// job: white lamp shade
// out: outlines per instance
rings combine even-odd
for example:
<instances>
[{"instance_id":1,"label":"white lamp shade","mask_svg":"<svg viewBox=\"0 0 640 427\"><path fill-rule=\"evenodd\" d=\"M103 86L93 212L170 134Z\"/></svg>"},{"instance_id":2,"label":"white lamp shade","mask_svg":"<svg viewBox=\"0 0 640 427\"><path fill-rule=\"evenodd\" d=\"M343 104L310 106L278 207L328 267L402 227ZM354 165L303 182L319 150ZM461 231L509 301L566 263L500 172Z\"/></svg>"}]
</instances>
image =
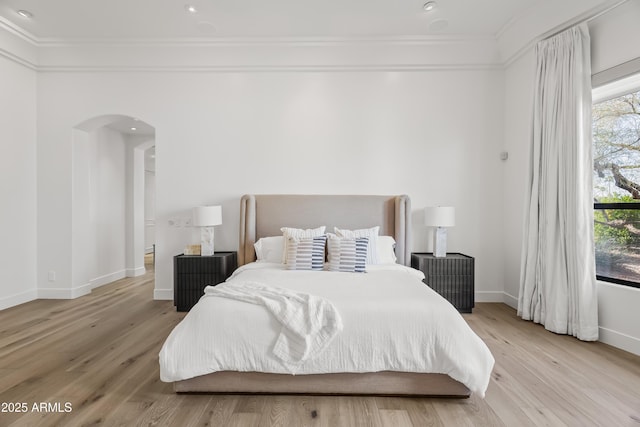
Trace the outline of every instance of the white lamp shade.
<instances>
[{"instance_id":1,"label":"white lamp shade","mask_svg":"<svg viewBox=\"0 0 640 427\"><path fill-rule=\"evenodd\" d=\"M451 227L455 226L455 207L426 207L424 212L425 218L424 224L427 226L442 227Z\"/></svg>"},{"instance_id":2,"label":"white lamp shade","mask_svg":"<svg viewBox=\"0 0 640 427\"><path fill-rule=\"evenodd\" d=\"M192 211L192 226L198 226L205 227L218 225L222 224L222 211L221 206L201 206L197 207L194 207Z\"/></svg>"}]
</instances>

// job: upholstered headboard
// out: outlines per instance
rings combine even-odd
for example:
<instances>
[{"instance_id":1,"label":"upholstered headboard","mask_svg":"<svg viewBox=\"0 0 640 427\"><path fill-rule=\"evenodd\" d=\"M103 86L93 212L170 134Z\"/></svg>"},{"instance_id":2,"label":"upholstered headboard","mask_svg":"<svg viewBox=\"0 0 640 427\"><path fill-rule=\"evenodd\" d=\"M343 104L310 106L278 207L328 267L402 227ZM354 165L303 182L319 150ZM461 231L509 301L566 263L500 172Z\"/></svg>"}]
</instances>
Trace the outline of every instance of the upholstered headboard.
<instances>
[{"instance_id":1,"label":"upholstered headboard","mask_svg":"<svg viewBox=\"0 0 640 427\"><path fill-rule=\"evenodd\" d=\"M240 221L240 238L238 256L238 264L243 265L256 260L254 244L259 238L281 235L280 227L313 228L323 225L327 226L327 231L333 231L334 227L349 229L356 229L380 226L380 235L393 236L396 241L396 257L399 264L410 265L410 220L411 212L410 199L407 195L391 196L351 195L246 195L241 198Z\"/></svg>"}]
</instances>

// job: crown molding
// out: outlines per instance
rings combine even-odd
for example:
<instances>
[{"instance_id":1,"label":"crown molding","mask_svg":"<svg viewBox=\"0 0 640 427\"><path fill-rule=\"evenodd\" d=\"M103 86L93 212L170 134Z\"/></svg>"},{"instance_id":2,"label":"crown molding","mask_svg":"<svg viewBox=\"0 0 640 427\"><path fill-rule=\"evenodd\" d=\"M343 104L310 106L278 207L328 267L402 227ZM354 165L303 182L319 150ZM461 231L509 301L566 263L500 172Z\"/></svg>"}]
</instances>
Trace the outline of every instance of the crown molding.
<instances>
[{"instance_id":1,"label":"crown molding","mask_svg":"<svg viewBox=\"0 0 640 427\"><path fill-rule=\"evenodd\" d=\"M492 68L496 66L499 55L495 39L491 37L477 39L444 37L430 38L403 37L390 39L338 39L332 38L259 40L245 39L178 42L140 41L136 43L115 44L111 41L102 45L90 44L52 44L38 48L38 70L45 72L94 72L147 71L170 72L192 71L199 72L227 72L234 71L257 72L290 71L378 71L382 70L411 71Z\"/></svg>"},{"instance_id":2,"label":"crown molding","mask_svg":"<svg viewBox=\"0 0 640 427\"><path fill-rule=\"evenodd\" d=\"M496 37L491 36L436 35L424 36L320 37L260 37L176 38L39 38L0 16L0 30L9 35L5 40L0 40L0 55L37 72L264 72L339 71L416 71L493 69L500 68Z\"/></svg>"},{"instance_id":3,"label":"crown molding","mask_svg":"<svg viewBox=\"0 0 640 427\"><path fill-rule=\"evenodd\" d=\"M18 26L9 21L1 16L0 17L0 30L3 30L9 33L34 46L38 46L38 38L29 32Z\"/></svg>"},{"instance_id":4,"label":"crown molding","mask_svg":"<svg viewBox=\"0 0 640 427\"><path fill-rule=\"evenodd\" d=\"M7 59L15 63L23 66L29 69L37 71L37 53L38 49L28 33L13 25L0 16L0 57Z\"/></svg>"},{"instance_id":5,"label":"crown molding","mask_svg":"<svg viewBox=\"0 0 640 427\"><path fill-rule=\"evenodd\" d=\"M379 45L404 45L408 46L425 45L459 44L483 42L495 42L496 38L492 36L433 35L435 36L399 36L377 37L259 37L229 37L207 38L38 38L34 39L34 44L39 47L69 47L90 45L95 46L135 46L139 47L176 46L211 47L220 46L291 46L295 47L302 46L345 46L374 44Z\"/></svg>"},{"instance_id":6,"label":"crown molding","mask_svg":"<svg viewBox=\"0 0 640 427\"><path fill-rule=\"evenodd\" d=\"M587 22L612 10L630 0L595 0L585 1L579 5L580 9L573 8L554 15L552 11L557 10L558 2L544 4L553 10L542 7L532 8L506 24L496 36L503 57L502 62L506 69L532 49L540 41L582 22ZM553 17L555 22L545 23L541 16ZM507 42L511 42L511 46L507 46Z\"/></svg>"},{"instance_id":7,"label":"crown molding","mask_svg":"<svg viewBox=\"0 0 640 427\"><path fill-rule=\"evenodd\" d=\"M377 71L418 71L492 69L500 68L497 40L494 36L473 36L451 35L364 37L242 37L149 39L133 38L47 38L37 37L0 16L0 30L9 36L0 42L0 55L37 72L230 72Z\"/></svg>"},{"instance_id":8,"label":"crown molding","mask_svg":"<svg viewBox=\"0 0 640 427\"><path fill-rule=\"evenodd\" d=\"M159 73L182 73L187 72L194 73L228 73L233 72L260 73L283 72L409 72L442 71L487 70L500 70L504 68L499 64L470 64L406 65L386 65L368 64L346 65L280 65L270 66L266 65L216 66L88 66L38 66L37 71L45 73L98 73L111 72L115 73L122 72Z\"/></svg>"},{"instance_id":9,"label":"crown molding","mask_svg":"<svg viewBox=\"0 0 640 427\"><path fill-rule=\"evenodd\" d=\"M0 48L0 56L34 71L39 71L37 65L25 59L20 56L14 54L5 49Z\"/></svg>"},{"instance_id":10,"label":"crown molding","mask_svg":"<svg viewBox=\"0 0 640 427\"><path fill-rule=\"evenodd\" d=\"M38 37L0 15L0 28L37 47L64 47L88 45L105 46L236 46L327 46L360 44L409 45L423 45L465 43L481 41L496 41L496 37L492 35L408 35L388 36L308 37L213 37L191 38L111 38L107 37L97 38L51 37Z\"/></svg>"}]
</instances>

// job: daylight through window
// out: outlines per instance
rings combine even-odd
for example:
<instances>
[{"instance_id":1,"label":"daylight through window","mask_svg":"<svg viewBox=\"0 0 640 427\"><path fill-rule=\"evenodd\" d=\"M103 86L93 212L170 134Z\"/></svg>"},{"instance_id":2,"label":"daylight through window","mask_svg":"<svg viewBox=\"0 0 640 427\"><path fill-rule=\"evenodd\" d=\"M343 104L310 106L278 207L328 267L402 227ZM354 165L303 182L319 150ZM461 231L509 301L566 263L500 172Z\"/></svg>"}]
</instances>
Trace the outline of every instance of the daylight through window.
<instances>
[{"instance_id":1,"label":"daylight through window","mask_svg":"<svg viewBox=\"0 0 640 427\"><path fill-rule=\"evenodd\" d=\"M640 85L633 90L598 102L594 92L593 118L594 196L594 225L596 268L598 279L632 286L640 287Z\"/></svg>"}]
</instances>

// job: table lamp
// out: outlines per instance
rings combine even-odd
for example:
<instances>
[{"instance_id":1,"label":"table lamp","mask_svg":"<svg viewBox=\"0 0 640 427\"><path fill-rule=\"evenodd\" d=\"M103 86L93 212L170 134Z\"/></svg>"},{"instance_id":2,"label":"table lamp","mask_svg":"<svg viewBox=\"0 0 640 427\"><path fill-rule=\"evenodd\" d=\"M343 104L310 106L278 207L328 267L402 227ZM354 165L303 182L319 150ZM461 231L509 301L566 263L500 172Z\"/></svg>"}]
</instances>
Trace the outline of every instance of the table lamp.
<instances>
[{"instance_id":1,"label":"table lamp","mask_svg":"<svg viewBox=\"0 0 640 427\"><path fill-rule=\"evenodd\" d=\"M214 226L222 224L221 206L199 206L192 209L192 225L201 228L201 256L210 256L214 255Z\"/></svg>"},{"instance_id":2,"label":"table lamp","mask_svg":"<svg viewBox=\"0 0 640 427\"><path fill-rule=\"evenodd\" d=\"M455 224L455 207L425 207L425 225L428 226L436 227L434 234L434 242L433 249L435 257L446 257L447 233L447 227L453 227Z\"/></svg>"}]
</instances>

